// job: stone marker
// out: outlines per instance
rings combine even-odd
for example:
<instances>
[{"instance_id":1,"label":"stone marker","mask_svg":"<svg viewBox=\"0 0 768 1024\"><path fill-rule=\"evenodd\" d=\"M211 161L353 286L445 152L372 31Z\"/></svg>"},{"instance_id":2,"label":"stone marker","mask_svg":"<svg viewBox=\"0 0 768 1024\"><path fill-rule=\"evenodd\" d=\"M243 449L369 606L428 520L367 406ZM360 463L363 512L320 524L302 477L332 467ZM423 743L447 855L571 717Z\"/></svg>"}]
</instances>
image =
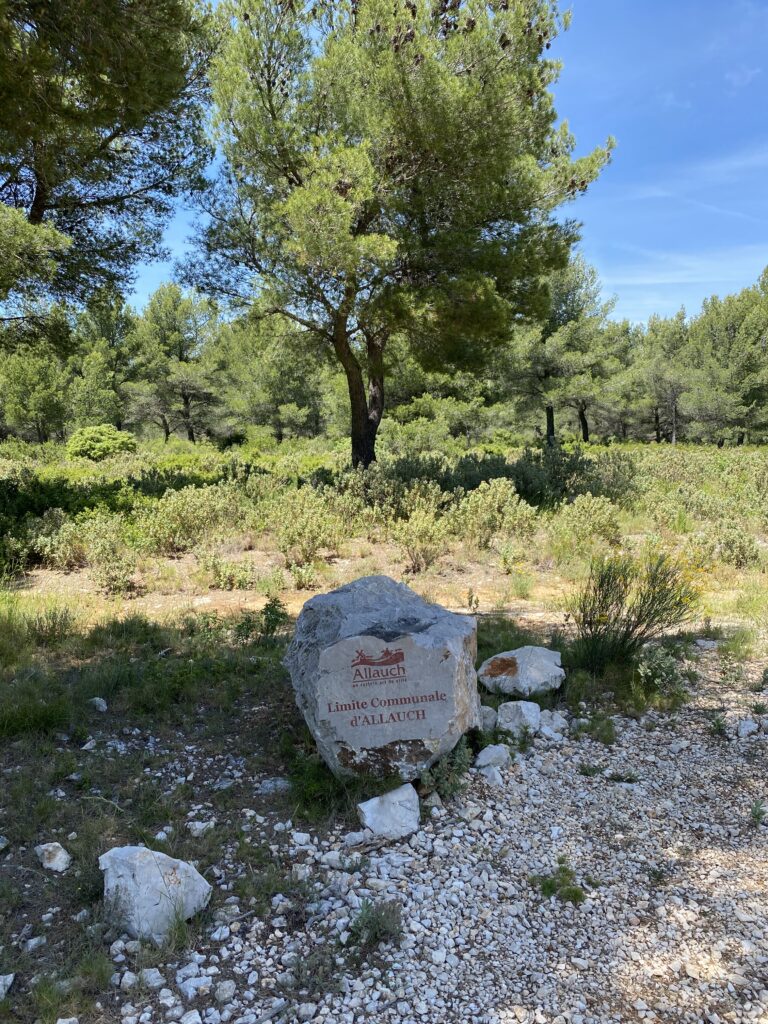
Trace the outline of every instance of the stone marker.
<instances>
[{"instance_id":1,"label":"stone marker","mask_svg":"<svg viewBox=\"0 0 768 1024\"><path fill-rule=\"evenodd\" d=\"M560 652L533 646L525 646L518 649L500 653L486 660L478 671L478 679L489 691L527 698L532 694L554 690L560 687L565 678L565 673L561 666L561 657Z\"/></svg>"},{"instance_id":2,"label":"stone marker","mask_svg":"<svg viewBox=\"0 0 768 1024\"><path fill-rule=\"evenodd\" d=\"M298 704L315 739L321 755L336 775L399 775L405 782L416 778L439 758L450 751L466 731L479 725L479 700L474 663L476 655L476 624L474 618L449 612L437 605L427 603L406 586L383 576L370 576L306 602L284 661L290 672Z\"/></svg>"},{"instance_id":3,"label":"stone marker","mask_svg":"<svg viewBox=\"0 0 768 1024\"><path fill-rule=\"evenodd\" d=\"M148 938L161 945L177 918L188 919L205 907L210 897L212 887L192 865L144 847L127 846L112 848L99 858L99 867L104 873L104 901L107 906L113 906L120 925L134 939Z\"/></svg>"}]
</instances>

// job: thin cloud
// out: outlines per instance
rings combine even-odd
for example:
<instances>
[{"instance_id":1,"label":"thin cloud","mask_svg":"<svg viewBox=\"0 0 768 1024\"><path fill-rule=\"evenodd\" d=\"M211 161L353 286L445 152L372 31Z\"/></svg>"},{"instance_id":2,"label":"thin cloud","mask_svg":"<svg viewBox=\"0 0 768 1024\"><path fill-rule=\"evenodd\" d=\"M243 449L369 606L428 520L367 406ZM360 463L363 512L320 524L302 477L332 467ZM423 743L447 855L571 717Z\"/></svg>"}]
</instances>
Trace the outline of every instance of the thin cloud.
<instances>
[{"instance_id":1,"label":"thin cloud","mask_svg":"<svg viewBox=\"0 0 768 1024\"><path fill-rule=\"evenodd\" d=\"M742 66L742 67L730 71L725 74L725 79L732 92L739 91L748 87L762 74L762 68L757 67L751 68Z\"/></svg>"}]
</instances>

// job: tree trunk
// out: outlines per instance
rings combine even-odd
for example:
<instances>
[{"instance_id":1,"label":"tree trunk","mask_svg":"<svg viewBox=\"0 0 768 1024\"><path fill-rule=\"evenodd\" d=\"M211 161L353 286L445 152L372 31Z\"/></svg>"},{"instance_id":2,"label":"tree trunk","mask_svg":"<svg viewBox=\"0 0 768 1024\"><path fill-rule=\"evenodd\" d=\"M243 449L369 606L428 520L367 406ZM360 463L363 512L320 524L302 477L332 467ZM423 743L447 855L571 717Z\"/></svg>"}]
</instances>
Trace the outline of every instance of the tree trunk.
<instances>
[{"instance_id":1,"label":"tree trunk","mask_svg":"<svg viewBox=\"0 0 768 1024\"><path fill-rule=\"evenodd\" d=\"M676 402L672 403L671 416L671 443L675 446L677 439L677 414L678 412Z\"/></svg>"},{"instance_id":2,"label":"tree trunk","mask_svg":"<svg viewBox=\"0 0 768 1024\"><path fill-rule=\"evenodd\" d=\"M353 468L367 468L375 459L375 442L384 407L384 383L383 344L370 339L367 343L369 383L367 394L361 366L349 344L347 333L347 318L341 314L334 325L332 338L334 349L346 375L350 400L351 421L350 425Z\"/></svg>"},{"instance_id":3,"label":"tree trunk","mask_svg":"<svg viewBox=\"0 0 768 1024\"><path fill-rule=\"evenodd\" d=\"M164 443L168 444L170 437L171 433L170 426L167 419L164 415L160 415L160 424L164 432Z\"/></svg>"},{"instance_id":4,"label":"tree trunk","mask_svg":"<svg viewBox=\"0 0 768 1024\"><path fill-rule=\"evenodd\" d=\"M578 416L581 429L583 442L588 443L590 439L590 435L589 426L584 407L579 407L578 412Z\"/></svg>"},{"instance_id":5,"label":"tree trunk","mask_svg":"<svg viewBox=\"0 0 768 1024\"><path fill-rule=\"evenodd\" d=\"M656 443L661 443L662 438L661 435L660 418L659 411L658 407L654 407L654 416L655 438Z\"/></svg>"},{"instance_id":6,"label":"tree trunk","mask_svg":"<svg viewBox=\"0 0 768 1024\"><path fill-rule=\"evenodd\" d=\"M546 405L546 441L549 446L554 446L555 442L555 428L554 407L551 405Z\"/></svg>"},{"instance_id":7,"label":"tree trunk","mask_svg":"<svg viewBox=\"0 0 768 1024\"><path fill-rule=\"evenodd\" d=\"M737 436L736 442L737 446L742 446L745 441L745 432L741 430Z\"/></svg>"},{"instance_id":8,"label":"tree trunk","mask_svg":"<svg viewBox=\"0 0 768 1024\"><path fill-rule=\"evenodd\" d=\"M192 422L191 409L191 400L188 394L182 392L182 404L183 408L182 417L186 430L188 439L193 445L196 441L194 426Z\"/></svg>"}]
</instances>

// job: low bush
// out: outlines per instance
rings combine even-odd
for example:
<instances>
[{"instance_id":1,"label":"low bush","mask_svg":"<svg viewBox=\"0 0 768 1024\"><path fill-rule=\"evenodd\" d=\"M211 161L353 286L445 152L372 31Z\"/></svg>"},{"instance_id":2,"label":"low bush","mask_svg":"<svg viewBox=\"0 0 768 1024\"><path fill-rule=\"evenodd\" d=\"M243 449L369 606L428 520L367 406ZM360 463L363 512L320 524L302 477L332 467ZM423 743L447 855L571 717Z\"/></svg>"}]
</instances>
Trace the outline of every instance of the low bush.
<instances>
[{"instance_id":1,"label":"low bush","mask_svg":"<svg viewBox=\"0 0 768 1024\"><path fill-rule=\"evenodd\" d=\"M437 792L441 798L448 799L461 793L466 788L467 782L466 775L472 763L472 753L467 744L466 739L462 737L456 747L423 773L421 777L422 788L427 792Z\"/></svg>"},{"instance_id":2,"label":"low bush","mask_svg":"<svg viewBox=\"0 0 768 1024\"><path fill-rule=\"evenodd\" d=\"M577 637L571 650L571 658L575 665L600 673L610 664L618 664L632 660L647 642L658 637L667 630L682 624L690 618L695 608L699 593L689 568L666 554L650 553L640 558L621 555L593 561L588 579L581 590L569 604L568 609L576 627Z\"/></svg>"},{"instance_id":3,"label":"low bush","mask_svg":"<svg viewBox=\"0 0 768 1024\"><path fill-rule=\"evenodd\" d=\"M136 439L132 434L119 430L112 425L106 425L84 427L74 432L66 443L66 455L71 458L84 458L94 461L99 461L126 452L135 452L137 447Z\"/></svg>"},{"instance_id":4,"label":"low bush","mask_svg":"<svg viewBox=\"0 0 768 1024\"><path fill-rule=\"evenodd\" d=\"M407 562L407 569L414 574L430 567L446 549L448 540L448 527L445 519L440 517L432 503L425 501L413 505L409 519L396 523L392 533L393 539L400 547Z\"/></svg>"},{"instance_id":5,"label":"low bush","mask_svg":"<svg viewBox=\"0 0 768 1024\"><path fill-rule=\"evenodd\" d=\"M563 506L556 519L558 531L566 533L578 544L582 546L596 539L614 546L620 544L621 534L617 509L608 498L585 493L576 497L573 502Z\"/></svg>"},{"instance_id":6,"label":"low bush","mask_svg":"<svg viewBox=\"0 0 768 1024\"><path fill-rule=\"evenodd\" d=\"M504 523L508 506L515 502L519 504L520 500L516 494L512 482L502 477L480 485L461 499L451 513L451 525L453 532L480 549L488 548L495 535L501 530ZM512 515L509 522L513 521Z\"/></svg>"},{"instance_id":7,"label":"low bush","mask_svg":"<svg viewBox=\"0 0 768 1024\"><path fill-rule=\"evenodd\" d=\"M178 554L191 550L203 540L233 531L242 519L247 506L242 493L233 484L217 484L203 487L186 486L176 491L168 490L155 502L140 511L136 521L136 532L141 544L154 553L168 555Z\"/></svg>"},{"instance_id":8,"label":"low bush","mask_svg":"<svg viewBox=\"0 0 768 1024\"><path fill-rule=\"evenodd\" d=\"M276 528L278 548L285 557L288 566L309 566L323 549L333 554L337 552L345 535L343 520L329 509L322 495L310 487L303 487L290 494L285 494L279 499L275 508L275 515L279 517Z\"/></svg>"},{"instance_id":9,"label":"low bush","mask_svg":"<svg viewBox=\"0 0 768 1024\"><path fill-rule=\"evenodd\" d=\"M650 702L661 703L668 708L677 708L684 702L686 695L686 679L673 652L661 645L648 645L641 651L637 664L637 684L643 704Z\"/></svg>"}]
</instances>

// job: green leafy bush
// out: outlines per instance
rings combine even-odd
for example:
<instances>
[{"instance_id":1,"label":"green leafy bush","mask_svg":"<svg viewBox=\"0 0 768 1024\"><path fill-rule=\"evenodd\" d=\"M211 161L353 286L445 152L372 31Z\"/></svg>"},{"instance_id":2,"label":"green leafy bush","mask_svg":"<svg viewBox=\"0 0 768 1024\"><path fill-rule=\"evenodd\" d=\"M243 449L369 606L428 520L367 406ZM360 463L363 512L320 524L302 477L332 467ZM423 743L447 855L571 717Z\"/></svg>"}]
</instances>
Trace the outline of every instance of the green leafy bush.
<instances>
[{"instance_id":1,"label":"green leafy bush","mask_svg":"<svg viewBox=\"0 0 768 1024\"><path fill-rule=\"evenodd\" d=\"M129 549L126 543L125 523L121 516L102 512L97 512L89 516L83 517L77 525L82 525L86 542L87 558L94 581L108 594L123 594L133 589L136 569L136 560L135 553Z\"/></svg>"},{"instance_id":2,"label":"green leafy bush","mask_svg":"<svg viewBox=\"0 0 768 1024\"><path fill-rule=\"evenodd\" d=\"M679 661L669 649L660 645L649 645L644 647L638 659L636 670L640 689L645 703L652 698L659 698L669 707L678 707L684 701L686 693L685 678L681 670Z\"/></svg>"},{"instance_id":3,"label":"green leafy bush","mask_svg":"<svg viewBox=\"0 0 768 1024\"><path fill-rule=\"evenodd\" d=\"M465 737L462 737L452 751L443 757L421 775L421 786L428 792L436 791L442 798L446 799L457 795L465 789L467 784L466 775L472 763L472 753L467 744Z\"/></svg>"},{"instance_id":4,"label":"green leafy bush","mask_svg":"<svg viewBox=\"0 0 768 1024\"><path fill-rule=\"evenodd\" d=\"M223 558L215 552L205 552L199 556L199 564L210 574L212 586L219 589L234 590L245 590L253 588L256 584L256 576L253 566L246 562L239 562Z\"/></svg>"},{"instance_id":5,"label":"green leafy bush","mask_svg":"<svg viewBox=\"0 0 768 1024\"><path fill-rule=\"evenodd\" d=\"M570 503L561 508L555 520L555 528L558 533L568 535L577 545L582 546L596 540L602 540L613 546L620 544L621 534L617 509L608 498L587 493L578 496Z\"/></svg>"},{"instance_id":6,"label":"green leafy bush","mask_svg":"<svg viewBox=\"0 0 768 1024\"><path fill-rule=\"evenodd\" d=\"M570 656L577 666L596 672L602 671L609 665L630 661L647 642L660 636L663 632L688 620L694 611L699 594L689 567L665 554L650 553L639 560L625 554L593 561L588 579L582 589L568 605L576 627L577 637Z\"/></svg>"},{"instance_id":7,"label":"green leafy bush","mask_svg":"<svg viewBox=\"0 0 768 1024\"><path fill-rule=\"evenodd\" d=\"M414 503L408 519L395 524L392 532L393 538L400 547L407 562L408 569L415 574L430 567L446 549L448 537L448 527L445 519L440 517L434 505L426 500Z\"/></svg>"},{"instance_id":8,"label":"green leafy bush","mask_svg":"<svg viewBox=\"0 0 768 1024\"><path fill-rule=\"evenodd\" d=\"M515 522L519 528L523 527L524 519L520 514L520 507L529 508L522 503L515 492L514 484L508 479L501 478L483 483L462 498L452 512L451 521L453 531L467 541L482 549L488 548L495 535L505 527L507 531Z\"/></svg>"},{"instance_id":9,"label":"green leafy bush","mask_svg":"<svg viewBox=\"0 0 768 1024\"><path fill-rule=\"evenodd\" d=\"M204 487L186 486L179 490L167 490L159 500L141 511L136 521L136 531L141 543L150 551L158 554L173 555L188 551L205 539L233 531L238 523L242 523L246 505L243 495L234 484L223 483Z\"/></svg>"},{"instance_id":10,"label":"green leafy bush","mask_svg":"<svg viewBox=\"0 0 768 1024\"><path fill-rule=\"evenodd\" d=\"M758 564L760 560L760 549L755 537L745 531L744 526L724 522L711 527L705 538L705 542L716 557L722 562L737 568L747 568Z\"/></svg>"},{"instance_id":11,"label":"green leafy bush","mask_svg":"<svg viewBox=\"0 0 768 1024\"><path fill-rule=\"evenodd\" d=\"M289 567L310 565L322 549L335 553L339 548L344 537L344 525L340 517L330 510L322 495L310 487L303 487L291 494L284 495L279 501L274 512L279 516L277 527L277 538L278 548L285 557Z\"/></svg>"},{"instance_id":12,"label":"green leafy bush","mask_svg":"<svg viewBox=\"0 0 768 1024\"><path fill-rule=\"evenodd\" d=\"M94 461L99 461L126 452L135 452L137 447L136 440L132 434L119 430L109 423L104 425L84 427L74 432L66 443L66 453L69 458L84 458Z\"/></svg>"}]
</instances>

